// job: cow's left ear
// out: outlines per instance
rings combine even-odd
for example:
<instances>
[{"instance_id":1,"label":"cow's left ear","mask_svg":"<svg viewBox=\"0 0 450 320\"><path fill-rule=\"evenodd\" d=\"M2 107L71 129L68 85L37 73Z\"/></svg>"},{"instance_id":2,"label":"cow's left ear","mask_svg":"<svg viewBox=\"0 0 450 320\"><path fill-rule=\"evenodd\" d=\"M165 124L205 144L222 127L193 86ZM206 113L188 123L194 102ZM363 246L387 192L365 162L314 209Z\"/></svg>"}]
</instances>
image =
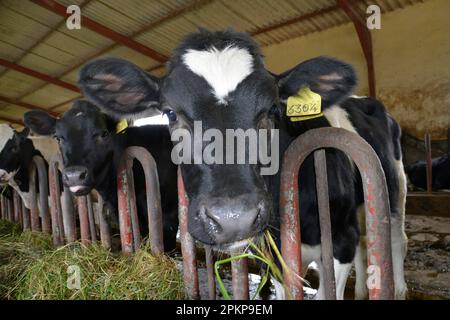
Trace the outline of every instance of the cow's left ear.
<instances>
[{"instance_id":1,"label":"cow's left ear","mask_svg":"<svg viewBox=\"0 0 450 320\"><path fill-rule=\"evenodd\" d=\"M57 119L52 116L44 111L37 110L33 111L29 111L24 114L24 122L27 128L31 129L34 132L40 135L50 135L54 134L55 130L55 126L57 121Z\"/></svg>"},{"instance_id":2,"label":"cow's left ear","mask_svg":"<svg viewBox=\"0 0 450 320\"><path fill-rule=\"evenodd\" d=\"M290 96L295 96L301 88L308 86L313 92L317 93L321 96L323 106L327 106L341 102L351 94L357 82L357 77L354 68L350 65L341 61L332 58L322 57L318 57L304 62L300 64L288 71L282 74L277 76L280 96L281 100L286 100Z\"/></svg>"},{"instance_id":3,"label":"cow's left ear","mask_svg":"<svg viewBox=\"0 0 450 320\"><path fill-rule=\"evenodd\" d=\"M17 134L18 134L20 138L26 139L30 133L30 129L27 127L25 127L21 132L17 132Z\"/></svg>"}]
</instances>

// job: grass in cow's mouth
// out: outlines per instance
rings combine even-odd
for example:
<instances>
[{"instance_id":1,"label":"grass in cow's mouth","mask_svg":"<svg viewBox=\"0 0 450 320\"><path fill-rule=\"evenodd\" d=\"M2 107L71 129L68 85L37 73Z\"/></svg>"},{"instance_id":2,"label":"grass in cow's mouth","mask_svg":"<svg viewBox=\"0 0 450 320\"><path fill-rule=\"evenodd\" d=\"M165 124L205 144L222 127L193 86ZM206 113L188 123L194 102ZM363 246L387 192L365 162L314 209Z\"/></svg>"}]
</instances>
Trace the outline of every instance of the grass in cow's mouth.
<instances>
[{"instance_id":1,"label":"grass in cow's mouth","mask_svg":"<svg viewBox=\"0 0 450 320\"><path fill-rule=\"evenodd\" d=\"M266 231L263 236L259 238L256 242L249 241L249 246L255 253L244 253L225 259L216 261L214 266L215 275L219 290L225 300L230 300L231 298L223 283L223 282L219 274L219 267L224 264L232 262L232 261L244 258L256 259L262 262L267 266L266 271L252 299L253 301L262 289L262 288L269 279L269 275L282 284L289 298L292 298L290 292L287 288L283 278L283 274L276 261L278 261L285 272L293 272L286 264L270 232L271 231ZM311 285L299 275L295 274L295 278L309 286Z\"/></svg>"},{"instance_id":2,"label":"grass in cow's mouth","mask_svg":"<svg viewBox=\"0 0 450 320\"><path fill-rule=\"evenodd\" d=\"M177 268L175 260L163 255L155 256L150 253L149 244L145 245L130 257L119 254L114 254L97 244L85 246L78 242L55 249L52 246L52 242L50 237L41 233L25 232L20 234L12 233L0 237L0 299L103 299L107 300L150 299L184 299L184 295L182 275ZM68 288L68 283L76 284L75 277L78 273L80 277L80 288ZM68 266L78 266L79 273L72 268Z\"/></svg>"}]
</instances>

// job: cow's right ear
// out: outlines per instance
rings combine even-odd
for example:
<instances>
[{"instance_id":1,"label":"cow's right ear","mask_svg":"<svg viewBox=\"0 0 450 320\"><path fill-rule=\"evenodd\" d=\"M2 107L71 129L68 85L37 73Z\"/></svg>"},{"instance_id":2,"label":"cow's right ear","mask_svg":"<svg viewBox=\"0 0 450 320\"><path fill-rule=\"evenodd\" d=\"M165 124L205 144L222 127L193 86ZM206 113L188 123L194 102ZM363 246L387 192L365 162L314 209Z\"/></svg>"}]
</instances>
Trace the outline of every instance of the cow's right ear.
<instances>
[{"instance_id":1,"label":"cow's right ear","mask_svg":"<svg viewBox=\"0 0 450 320\"><path fill-rule=\"evenodd\" d=\"M54 134L55 130L55 126L57 121L58 120L44 111L29 111L24 114L24 122L25 126L29 128L34 132L40 135L50 135Z\"/></svg>"},{"instance_id":2,"label":"cow's right ear","mask_svg":"<svg viewBox=\"0 0 450 320\"><path fill-rule=\"evenodd\" d=\"M106 113L115 117L123 118L121 117L129 118L146 115L147 116L159 114L160 88L160 80L148 74L143 70L137 66L124 60L115 58L105 58L90 62L80 70L78 83L83 94Z\"/></svg>"}]
</instances>

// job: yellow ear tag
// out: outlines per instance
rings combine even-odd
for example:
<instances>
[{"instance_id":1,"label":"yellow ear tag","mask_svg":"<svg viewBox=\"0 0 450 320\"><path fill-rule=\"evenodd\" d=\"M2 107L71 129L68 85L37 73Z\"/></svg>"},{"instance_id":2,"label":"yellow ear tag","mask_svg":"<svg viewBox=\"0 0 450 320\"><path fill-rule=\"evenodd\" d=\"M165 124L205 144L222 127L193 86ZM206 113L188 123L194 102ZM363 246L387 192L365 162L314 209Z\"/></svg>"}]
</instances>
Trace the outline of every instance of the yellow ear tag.
<instances>
[{"instance_id":1,"label":"yellow ear tag","mask_svg":"<svg viewBox=\"0 0 450 320\"><path fill-rule=\"evenodd\" d=\"M116 132L117 134L121 133L128 127L128 123L126 119L123 119L119 121L116 126Z\"/></svg>"},{"instance_id":2,"label":"yellow ear tag","mask_svg":"<svg viewBox=\"0 0 450 320\"><path fill-rule=\"evenodd\" d=\"M295 96L290 96L287 101L287 106L286 113L289 118L290 116L290 121L301 121L319 117L323 116L321 108L321 96L318 94L310 90L309 86L305 86L300 89Z\"/></svg>"}]
</instances>

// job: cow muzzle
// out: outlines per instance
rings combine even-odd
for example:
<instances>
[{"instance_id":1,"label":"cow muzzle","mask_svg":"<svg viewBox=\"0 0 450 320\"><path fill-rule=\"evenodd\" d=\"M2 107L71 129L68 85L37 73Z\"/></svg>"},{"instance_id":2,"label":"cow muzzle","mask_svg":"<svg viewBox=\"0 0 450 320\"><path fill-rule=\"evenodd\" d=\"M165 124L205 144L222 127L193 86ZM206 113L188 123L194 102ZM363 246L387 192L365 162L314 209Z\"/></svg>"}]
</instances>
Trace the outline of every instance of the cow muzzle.
<instances>
[{"instance_id":1,"label":"cow muzzle","mask_svg":"<svg viewBox=\"0 0 450 320\"><path fill-rule=\"evenodd\" d=\"M206 231L210 239L209 243L222 249L229 247L234 247L238 243L244 243L248 240L258 235L264 231L268 224L270 213L270 209L269 202L263 197L253 194L246 194L233 198L209 198L200 205L197 215L196 220L203 225L202 229Z\"/></svg>"},{"instance_id":2,"label":"cow muzzle","mask_svg":"<svg viewBox=\"0 0 450 320\"><path fill-rule=\"evenodd\" d=\"M89 185L89 172L87 168L83 166L70 166L65 168L63 172L63 182L69 189L72 193L78 196L86 195L93 189Z\"/></svg>"}]
</instances>

